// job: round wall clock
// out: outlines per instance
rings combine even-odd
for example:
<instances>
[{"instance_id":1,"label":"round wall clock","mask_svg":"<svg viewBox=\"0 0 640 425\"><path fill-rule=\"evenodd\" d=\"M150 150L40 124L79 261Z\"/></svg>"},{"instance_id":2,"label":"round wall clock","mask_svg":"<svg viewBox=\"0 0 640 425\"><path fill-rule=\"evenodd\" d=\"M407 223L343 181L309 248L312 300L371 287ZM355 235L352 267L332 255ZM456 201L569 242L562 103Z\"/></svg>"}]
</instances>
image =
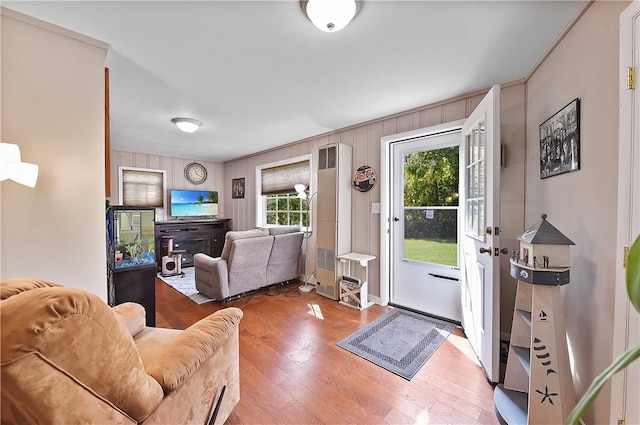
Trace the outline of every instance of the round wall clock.
<instances>
[{"instance_id":1,"label":"round wall clock","mask_svg":"<svg viewBox=\"0 0 640 425\"><path fill-rule=\"evenodd\" d=\"M358 191L362 192L366 192L372 189L375 183L376 179L376 175L374 170L369 166L365 165L358 168L354 174L353 179L353 188Z\"/></svg>"},{"instance_id":2,"label":"round wall clock","mask_svg":"<svg viewBox=\"0 0 640 425\"><path fill-rule=\"evenodd\" d=\"M184 173L186 179L193 184L201 184L205 182L207 178L207 171L205 167L201 164L196 162L192 162L185 166Z\"/></svg>"}]
</instances>

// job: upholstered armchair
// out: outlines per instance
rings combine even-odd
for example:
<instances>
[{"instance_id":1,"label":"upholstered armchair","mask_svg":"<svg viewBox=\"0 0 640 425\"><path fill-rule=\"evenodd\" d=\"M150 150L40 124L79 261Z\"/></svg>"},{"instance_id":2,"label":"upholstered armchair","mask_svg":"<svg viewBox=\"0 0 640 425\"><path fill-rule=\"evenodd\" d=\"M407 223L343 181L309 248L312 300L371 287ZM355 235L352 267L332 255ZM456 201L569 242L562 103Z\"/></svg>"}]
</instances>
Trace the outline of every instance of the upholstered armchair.
<instances>
[{"instance_id":1,"label":"upholstered armchair","mask_svg":"<svg viewBox=\"0 0 640 425\"><path fill-rule=\"evenodd\" d=\"M261 228L242 231L231 231L227 233L221 257L211 257L203 253L194 254L195 286L199 292L217 300L222 300L270 285L299 278L299 262L302 250L303 234L300 230L300 226L281 226L269 228Z\"/></svg>"},{"instance_id":2,"label":"upholstered armchair","mask_svg":"<svg viewBox=\"0 0 640 425\"><path fill-rule=\"evenodd\" d=\"M1 424L8 424L192 424L223 423L239 400L239 373L238 328L243 312L236 308L226 308L210 315L183 331L146 327L144 309L139 304L127 303L111 308L96 296L85 291L30 279L10 279L0 283L1 347Z\"/></svg>"}]
</instances>

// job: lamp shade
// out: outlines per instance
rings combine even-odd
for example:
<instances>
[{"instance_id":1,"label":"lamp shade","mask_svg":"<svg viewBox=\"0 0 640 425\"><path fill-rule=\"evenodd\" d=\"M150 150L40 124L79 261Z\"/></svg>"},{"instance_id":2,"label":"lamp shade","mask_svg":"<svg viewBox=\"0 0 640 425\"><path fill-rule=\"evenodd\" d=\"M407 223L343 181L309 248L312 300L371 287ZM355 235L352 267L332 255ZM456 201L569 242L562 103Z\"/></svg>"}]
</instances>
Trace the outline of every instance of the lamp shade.
<instances>
[{"instance_id":1,"label":"lamp shade","mask_svg":"<svg viewBox=\"0 0 640 425\"><path fill-rule=\"evenodd\" d=\"M297 197L301 199L306 199L307 197L306 189L306 185L302 184L296 184L295 183L294 188L297 193Z\"/></svg>"},{"instance_id":2,"label":"lamp shade","mask_svg":"<svg viewBox=\"0 0 640 425\"><path fill-rule=\"evenodd\" d=\"M36 184L38 175L38 166L34 164L21 162L21 155L18 145L9 143L0 143L0 182L9 179L26 186L34 188Z\"/></svg>"},{"instance_id":3,"label":"lamp shade","mask_svg":"<svg viewBox=\"0 0 640 425\"><path fill-rule=\"evenodd\" d=\"M306 14L314 25L319 29L326 32L335 32L339 31L348 25L355 15L357 11L357 7L356 0L309 0L306 5Z\"/></svg>"},{"instance_id":4,"label":"lamp shade","mask_svg":"<svg viewBox=\"0 0 640 425\"><path fill-rule=\"evenodd\" d=\"M202 127L202 122L194 119L188 118L173 118L171 121L182 131L186 133L192 133L198 130L201 125Z\"/></svg>"}]
</instances>

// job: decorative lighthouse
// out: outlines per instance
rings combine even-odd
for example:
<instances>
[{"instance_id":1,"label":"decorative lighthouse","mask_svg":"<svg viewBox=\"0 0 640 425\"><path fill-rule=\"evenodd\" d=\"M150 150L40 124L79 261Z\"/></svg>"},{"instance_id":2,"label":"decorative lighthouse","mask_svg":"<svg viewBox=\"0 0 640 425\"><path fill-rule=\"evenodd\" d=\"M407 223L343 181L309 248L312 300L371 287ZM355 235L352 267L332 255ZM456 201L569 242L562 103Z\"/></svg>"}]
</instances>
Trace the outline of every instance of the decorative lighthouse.
<instances>
[{"instance_id":1,"label":"decorative lighthouse","mask_svg":"<svg viewBox=\"0 0 640 425\"><path fill-rule=\"evenodd\" d=\"M493 393L496 411L506 424L535 424L564 423L575 404L575 398L569 362L560 291L560 286L570 283L570 257L569 246L575 244L547 221L547 215L542 213L541 220L517 238L520 242L519 251L513 250L510 262L511 276L518 280L518 285L504 385L498 385Z\"/></svg>"},{"instance_id":2,"label":"decorative lighthouse","mask_svg":"<svg viewBox=\"0 0 640 425\"><path fill-rule=\"evenodd\" d=\"M520 240L520 252L513 251L511 261L511 276L521 281L544 285L563 285L569 283L569 268L570 258L569 245L576 245L546 220L547 215L542 213L541 220L516 239Z\"/></svg>"}]
</instances>

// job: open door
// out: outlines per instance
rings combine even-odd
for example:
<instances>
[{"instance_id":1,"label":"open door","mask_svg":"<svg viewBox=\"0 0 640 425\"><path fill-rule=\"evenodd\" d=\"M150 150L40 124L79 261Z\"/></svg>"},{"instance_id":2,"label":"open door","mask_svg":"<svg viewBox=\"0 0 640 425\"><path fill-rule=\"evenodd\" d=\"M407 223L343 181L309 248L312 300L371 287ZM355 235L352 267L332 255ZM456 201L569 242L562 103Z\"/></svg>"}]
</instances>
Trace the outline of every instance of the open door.
<instances>
[{"instance_id":1,"label":"open door","mask_svg":"<svg viewBox=\"0 0 640 425\"><path fill-rule=\"evenodd\" d=\"M456 322L461 322L458 227L459 207L459 172L460 128L449 130L393 143L391 147L393 169L391 198L394 212L391 224L392 248L392 259L390 303Z\"/></svg>"},{"instance_id":2,"label":"open door","mask_svg":"<svg viewBox=\"0 0 640 425\"><path fill-rule=\"evenodd\" d=\"M640 94L637 82L635 89L628 89L628 67L633 66L637 76L640 69L640 1L635 0L620 15L620 46L619 133L617 231L616 282L613 332L613 358L620 356L623 352L640 343L640 316L631 304L627 294L626 286L625 247L630 247L634 240L640 236L640 118L637 113L640 109ZM610 423L640 424L640 361L636 361L612 377L611 384Z\"/></svg>"},{"instance_id":3,"label":"open door","mask_svg":"<svg viewBox=\"0 0 640 425\"><path fill-rule=\"evenodd\" d=\"M469 341L480 361L489 380L497 383L499 379L499 257L500 253L499 240L500 227L499 223L500 187L500 87L495 85L463 124L462 133L460 171L460 236L461 245L460 256L461 275L462 326Z\"/></svg>"}]
</instances>

